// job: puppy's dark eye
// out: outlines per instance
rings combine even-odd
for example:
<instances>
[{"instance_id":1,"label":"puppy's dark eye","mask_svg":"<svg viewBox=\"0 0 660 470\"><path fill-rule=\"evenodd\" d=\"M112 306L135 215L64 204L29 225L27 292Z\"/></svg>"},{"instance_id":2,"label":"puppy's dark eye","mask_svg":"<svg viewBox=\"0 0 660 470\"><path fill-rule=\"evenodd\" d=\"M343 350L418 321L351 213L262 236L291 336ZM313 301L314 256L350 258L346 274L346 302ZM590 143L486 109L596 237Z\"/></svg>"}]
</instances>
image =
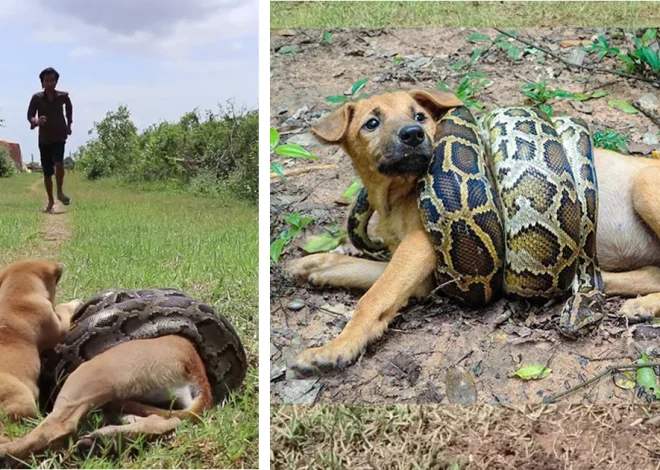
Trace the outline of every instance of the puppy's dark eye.
<instances>
[{"instance_id":1,"label":"puppy's dark eye","mask_svg":"<svg viewBox=\"0 0 660 470\"><path fill-rule=\"evenodd\" d=\"M380 121L378 119L374 118L373 118L366 122L367 123L363 126L368 130L372 131L374 130L380 125Z\"/></svg>"},{"instance_id":2,"label":"puppy's dark eye","mask_svg":"<svg viewBox=\"0 0 660 470\"><path fill-rule=\"evenodd\" d=\"M419 122L423 122L426 120L426 116L423 113L419 112L414 115L414 117L415 121Z\"/></svg>"}]
</instances>

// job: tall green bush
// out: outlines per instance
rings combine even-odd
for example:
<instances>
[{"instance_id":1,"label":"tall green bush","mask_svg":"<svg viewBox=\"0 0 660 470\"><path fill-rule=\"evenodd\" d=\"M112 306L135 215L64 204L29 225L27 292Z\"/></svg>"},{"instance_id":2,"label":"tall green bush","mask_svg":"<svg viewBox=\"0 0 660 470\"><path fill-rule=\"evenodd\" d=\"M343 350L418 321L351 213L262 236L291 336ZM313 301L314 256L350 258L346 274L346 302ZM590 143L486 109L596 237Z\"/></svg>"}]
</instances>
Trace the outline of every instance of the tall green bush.
<instances>
[{"instance_id":1,"label":"tall green bush","mask_svg":"<svg viewBox=\"0 0 660 470\"><path fill-rule=\"evenodd\" d=\"M238 110L230 103L215 113L209 110L202 114L196 109L187 113L175 123L165 121L152 125L139 134L131 120L129 110L123 106L110 113L90 131L92 138L85 146L81 147L75 156L76 162L90 179L117 176L134 182L177 181L189 186L194 192L206 194L230 192L237 196L256 202L258 191L258 112L254 110Z\"/></svg>"}]
</instances>

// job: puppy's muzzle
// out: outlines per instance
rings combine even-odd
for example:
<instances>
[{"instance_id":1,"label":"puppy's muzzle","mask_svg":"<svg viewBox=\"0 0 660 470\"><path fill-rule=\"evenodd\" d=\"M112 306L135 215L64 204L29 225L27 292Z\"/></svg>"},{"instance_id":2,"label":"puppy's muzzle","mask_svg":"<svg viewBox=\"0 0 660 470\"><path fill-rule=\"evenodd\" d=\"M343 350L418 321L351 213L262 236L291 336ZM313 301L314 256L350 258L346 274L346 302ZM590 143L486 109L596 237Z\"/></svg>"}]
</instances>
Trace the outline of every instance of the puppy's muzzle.
<instances>
[{"instance_id":1,"label":"puppy's muzzle","mask_svg":"<svg viewBox=\"0 0 660 470\"><path fill-rule=\"evenodd\" d=\"M408 125L399 129L398 133L393 136L391 142L386 148L378 163L377 168L380 173L389 176L399 176L420 175L427 171L432 157L432 146L431 141L422 127L418 125Z\"/></svg>"},{"instance_id":2,"label":"puppy's muzzle","mask_svg":"<svg viewBox=\"0 0 660 470\"><path fill-rule=\"evenodd\" d=\"M425 138L425 134L424 130L421 126L415 125L407 126L400 129L399 134L399 138L403 144L412 147L418 147L424 142Z\"/></svg>"}]
</instances>

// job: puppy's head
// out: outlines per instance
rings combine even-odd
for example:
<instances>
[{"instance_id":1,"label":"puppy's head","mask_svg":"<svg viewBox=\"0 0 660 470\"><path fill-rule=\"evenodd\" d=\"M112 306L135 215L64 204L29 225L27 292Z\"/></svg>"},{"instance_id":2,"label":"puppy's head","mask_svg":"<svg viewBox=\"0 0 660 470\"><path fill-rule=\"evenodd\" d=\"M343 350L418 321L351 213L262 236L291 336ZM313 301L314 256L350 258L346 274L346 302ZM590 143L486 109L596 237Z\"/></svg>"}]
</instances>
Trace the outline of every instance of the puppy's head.
<instances>
[{"instance_id":1,"label":"puppy's head","mask_svg":"<svg viewBox=\"0 0 660 470\"><path fill-rule=\"evenodd\" d=\"M336 110L313 126L312 133L323 142L341 145L351 157L357 165L365 164L385 176L401 176L420 175L426 171L429 165L433 151L433 140L437 122L448 109L462 105L461 101L453 95L439 91L411 90L384 94L349 103Z\"/></svg>"},{"instance_id":2,"label":"puppy's head","mask_svg":"<svg viewBox=\"0 0 660 470\"><path fill-rule=\"evenodd\" d=\"M51 302L55 303L56 287L62 275L63 270L62 266L55 262L44 260L25 260L14 262L0 271L0 287L11 279L16 279L20 286L27 288L29 279L34 279L42 282L48 292Z\"/></svg>"}]
</instances>

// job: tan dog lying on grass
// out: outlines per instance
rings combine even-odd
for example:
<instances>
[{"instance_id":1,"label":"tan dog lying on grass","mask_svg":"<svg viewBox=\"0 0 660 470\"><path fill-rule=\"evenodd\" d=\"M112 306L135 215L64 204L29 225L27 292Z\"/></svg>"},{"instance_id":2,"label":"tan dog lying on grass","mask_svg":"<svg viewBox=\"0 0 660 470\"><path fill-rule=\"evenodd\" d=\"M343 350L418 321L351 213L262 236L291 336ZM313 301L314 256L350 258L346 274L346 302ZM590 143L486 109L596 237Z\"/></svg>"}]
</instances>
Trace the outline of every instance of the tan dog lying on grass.
<instances>
[{"instance_id":1,"label":"tan dog lying on grass","mask_svg":"<svg viewBox=\"0 0 660 470\"><path fill-rule=\"evenodd\" d=\"M345 104L315 125L312 131L321 141L340 146L349 155L379 217L377 233L393 254L390 262L380 262L336 254L314 254L288 263L287 270L293 277L313 284L362 289L368 291L359 301L353 316L339 336L327 345L302 351L292 366L298 375L305 376L350 363L374 340L383 334L400 309L413 297L427 296L434 287L435 249L423 227L418 208L416 185L418 178L428 167L432 154L437 120L449 109L463 104L455 96L446 93L412 90L380 95ZM594 149L599 189L599 206L597 241L597 252L607 294L642 298L628 300L622 308L622 314L639 319L647 319L660 314L660 195L657 188L660 181L660 161L626 156L608 150Z\"/></svg>"},{"instance_id":2,"label":"tan dog lying on grass","mask_svg":"<svg viewBox=\"0 0 660 470\"><path fill-rule=\"evenodd\" d=\"M103 406L104 416L113 418L113 422L93 431L78 441L76 448L85 453L93 449L97 437L130 440L139 437L157 436L174 430L185 419L199 420L204 411L229 398L229 393L241 385L246 375L247 361L244 349L237 334L228 321L209 306L188 297L176 289L104 291L75 310L71 330L50 357L44 354L40 385L46 401L43 405L47 411L50 400L54 398L52 410L37 427L24 436L0 445L0 466L23 461L32 454L59 448L75 435L79 422L92 410Z\"/></svg>"},{"instance_id":3,"label":"tan dog lying on grass","mask_svg":"<svg viewBox=\"0 0 660 470\"><path fill-rule=\"evenodd\" d=\"M62 267L53 262L36 260L17 261L0 271L0 412L12 419L36 417L39 392L37 384L40 370L40 353L55 346L65 337L69 330L71 317L81 302L75 301L55 306L56 286L62 274Z\"/></svg>"}]
</instances>

